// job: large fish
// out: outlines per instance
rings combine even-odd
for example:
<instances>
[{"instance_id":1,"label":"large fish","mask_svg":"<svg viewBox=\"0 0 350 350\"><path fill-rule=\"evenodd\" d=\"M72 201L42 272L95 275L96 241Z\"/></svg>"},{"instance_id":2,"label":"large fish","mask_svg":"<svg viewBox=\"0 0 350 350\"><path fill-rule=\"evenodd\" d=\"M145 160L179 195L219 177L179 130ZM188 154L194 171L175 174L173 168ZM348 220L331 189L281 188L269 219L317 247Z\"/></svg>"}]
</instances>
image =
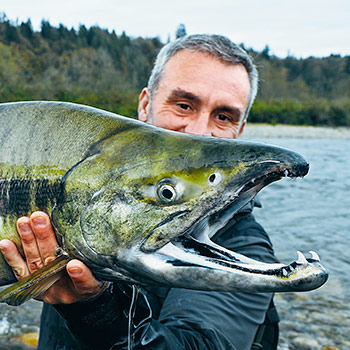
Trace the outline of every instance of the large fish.
<instances>
[{"instance_id":1,"label":"large fish","mask_svg":"<svg viewBox=\"0 0 350 350\"><path fill-rule=\"evenodd\" d=\"M69 259L78 258L85 262L99 279L124 281L140 285L155 284L203 290L251 292L299 291L316 289L326 281L327 273L314 252L308 260L301 253L297 260L288 265L263 263L248 258L214 244L210 239L218 230L227 224L233 214L249 202L264 186L285 176L292 177L304 176L308 170L308 163L299 155L291 151L263 144L191 135L169 131L94 108L69 103L53 102L24 102L0 104L0 239L7 238L15 242L20 249L20 240L15 228L17 218L39 209L49 212L63 252L54 262L1 293L0 300L16 305L40 293L56 280L56 272L63 269ZM14 283L16 279L2 256L0 256L0 285Z\"/></svg>"}]
</instances>

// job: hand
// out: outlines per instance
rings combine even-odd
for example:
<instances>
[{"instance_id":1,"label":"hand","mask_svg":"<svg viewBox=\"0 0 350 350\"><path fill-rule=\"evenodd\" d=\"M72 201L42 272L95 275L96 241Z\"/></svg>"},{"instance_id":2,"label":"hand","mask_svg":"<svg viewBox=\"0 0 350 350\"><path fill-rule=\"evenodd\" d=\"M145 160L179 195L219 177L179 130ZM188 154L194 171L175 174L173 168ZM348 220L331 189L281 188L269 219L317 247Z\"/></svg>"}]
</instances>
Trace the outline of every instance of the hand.
<instances>
[{"instance_id":1,"label":"hand","mask_svg":"<svg viewBox=\"0 0 350 350\"><path fill-rule=\"evenodd\" d=\"M0 242L0 248L5 258L19 280L42 267L51 261L55 259L55 250L58 245L49 217L45 212L38 211L33 213L30 217L21 217L17 222L17 229L21 238L25 259L25 261L18 251L16 246L12 241L5 239ZM106 289L106 284L95 279L92 273L86 265L78 260L70 260L67 265L65 274L53 285L45 292L36 299L38 299L50 304L70 304L75 302L91 300L99 296Z\"/></svg>"}]
</instances>

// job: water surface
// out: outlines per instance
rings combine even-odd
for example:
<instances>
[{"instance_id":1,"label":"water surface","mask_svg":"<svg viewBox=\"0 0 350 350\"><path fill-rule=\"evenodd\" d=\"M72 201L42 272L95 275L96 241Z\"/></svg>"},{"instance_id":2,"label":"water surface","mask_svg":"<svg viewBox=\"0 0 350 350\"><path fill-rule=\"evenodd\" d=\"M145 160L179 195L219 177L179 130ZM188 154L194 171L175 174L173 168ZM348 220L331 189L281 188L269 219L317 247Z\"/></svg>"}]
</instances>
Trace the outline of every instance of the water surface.
<instances>
[{"instance_id":1,"label":"water surface","mask_svg":"<svg viewBox=\"0 0 350 350\"><path fill-rule=\"evenodd\" d=\"M262 209L255 210L255 216L269 234L274 246L277 257L285 264L295 259L297 249L307 254L310 249L319 253L322 262L329 272L330 277L327 283L316 292L277 294L276 299L282 320L281 325L280 350L289 350L320 349L327 346L337 347L343 350L350 349L350 247L349 243L350 223L350 140L324 139L274 139L268 138L261 141L286 147L301 153L310 163L310 173L303 179L292 180L284 179L265 188L259 196L263 205Z\"/></svg>"}]
</instances>

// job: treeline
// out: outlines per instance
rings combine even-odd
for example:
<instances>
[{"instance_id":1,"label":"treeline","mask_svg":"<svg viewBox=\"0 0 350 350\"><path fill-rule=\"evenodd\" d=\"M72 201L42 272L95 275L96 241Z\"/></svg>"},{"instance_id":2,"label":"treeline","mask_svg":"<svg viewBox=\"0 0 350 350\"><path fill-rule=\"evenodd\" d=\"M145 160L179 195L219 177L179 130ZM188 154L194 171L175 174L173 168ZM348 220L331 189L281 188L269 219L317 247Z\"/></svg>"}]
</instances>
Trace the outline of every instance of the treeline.
<instances>
[{"instance_id":1,"label":"treeline","mask_svg":"<svg viewBox=\"0 0 350 350\"><path fill-rule=\"evenodd\" d=\"M42 21L40 31L34 31L30 20L15 25L3 15L0 20L0 102L26 100L60 100L81 103L101 108L125 115L132 116L137 116L137 102L140 89L146 85L150 74L155 56L163 44L158 38L147 39L139 38L130 38L124 33L118 34L95 26L87 28L82 24L78 30L69 29L62 25L53 28L48 21Z\"/></svg>"},{"instance_id":2,"label":"treeline","mask_svg":"<svg viewBox=\"0 0 350 350\"><path fill-rule=\"evenodd\" d=\"M75 102L94 106L132 117L137 116L137 102L139 92L147 83L156 54L163 45L159 38L132 38L123 33L119 34L94 26L87 29L83 24L77 29L69 29L63 25L55 27L46 21L42 21L40 31L34 31L30 21L19 23L12 23L3 13L0 17L0 102L31 100L59 100ZM278 123L315 125L350 126L350 56L342 57L334 55L324 58L297 59L293 57L282 59L270 55L268 46L261 52L250 51L260 72L260 91L249 118L251 122Z\"/></svg>"},{"instance_id":3,"label":"treeline","mask_svg":"<svg viewBox=\"0 0 350 350\"><path fill-rule=\"evenodd\" d=\"M294 57L289 57L282 59L270 55L268 46L261 53L251 52L258 67L260 75L260 87L258 95L249 117L251 122L260 122L306 125L350 126L350 56L331 55L323 58L310 57L305 59L298 59Z\"/></svg>"}]
</instances>

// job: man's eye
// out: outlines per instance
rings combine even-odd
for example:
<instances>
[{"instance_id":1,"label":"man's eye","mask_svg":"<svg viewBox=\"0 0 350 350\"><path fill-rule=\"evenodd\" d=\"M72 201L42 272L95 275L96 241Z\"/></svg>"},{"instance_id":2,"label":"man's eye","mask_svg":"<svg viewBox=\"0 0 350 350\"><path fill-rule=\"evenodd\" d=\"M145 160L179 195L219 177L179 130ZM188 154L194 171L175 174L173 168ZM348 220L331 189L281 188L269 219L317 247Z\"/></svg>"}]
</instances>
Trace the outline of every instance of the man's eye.
<instances>
[{"instance_id":1,"label":"man's eye","mask_svg":"<svg viewBox=\"0 0 350 350\"><path fill-rule=\"evenodd\" d=\"M232 119L228 116L223 114L219 114L217 117L217 118L219 121L228 122L232 121Z\"/></svg>"},{"instance_id":2,"label":"man's eye","mask_svg":"<svg viewBox=\"0 0 350 350\"><path fill-rule=\"evenodd\" d=\"M178 107L179 107L184 110L189 110L190 108L191 107L187 104L183 103L178 103Z\"/></svg>"}]
</instances>

